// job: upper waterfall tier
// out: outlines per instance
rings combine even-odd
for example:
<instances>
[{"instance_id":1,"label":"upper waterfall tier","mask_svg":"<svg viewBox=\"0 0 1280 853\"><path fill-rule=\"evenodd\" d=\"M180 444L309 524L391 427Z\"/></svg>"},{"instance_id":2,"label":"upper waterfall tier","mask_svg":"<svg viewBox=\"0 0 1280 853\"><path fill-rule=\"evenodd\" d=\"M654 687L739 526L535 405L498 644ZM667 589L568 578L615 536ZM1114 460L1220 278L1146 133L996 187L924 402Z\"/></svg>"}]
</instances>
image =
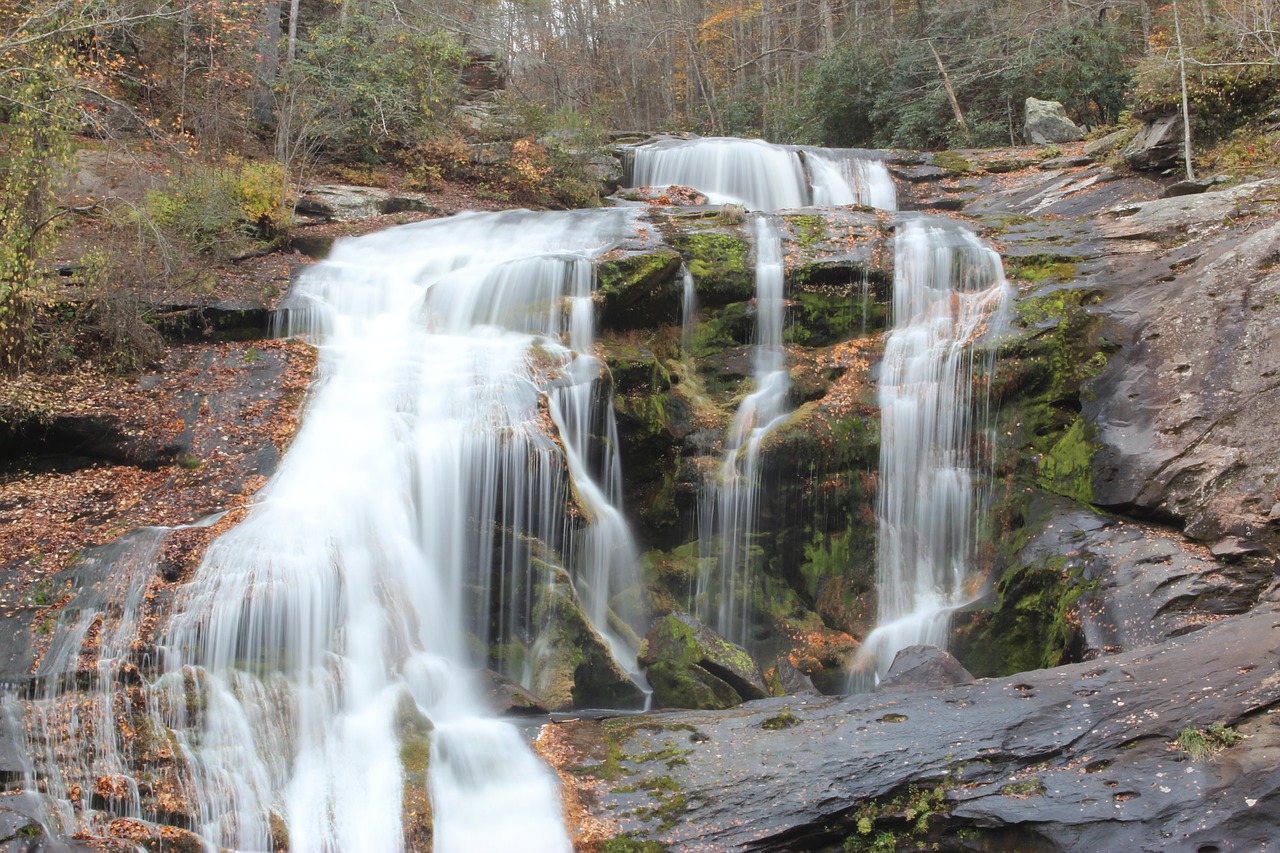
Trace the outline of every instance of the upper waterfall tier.
<instances>
[{"instance_id":1,"label":"upper waterfall tier","mask_svg":"<svg viewBox=\"0 0 1280 853\"><path fill-rule=\"evenodd\" d=\"M706 194L711 203L737 203L753 210L771 211L812 206L858 205L895 211L896 193L884 161L871 151L773 145L762 140L727 138L694 139L666 139L633 148L629 183L633 186L688 186Z\"/></svg>"}]
</instances>

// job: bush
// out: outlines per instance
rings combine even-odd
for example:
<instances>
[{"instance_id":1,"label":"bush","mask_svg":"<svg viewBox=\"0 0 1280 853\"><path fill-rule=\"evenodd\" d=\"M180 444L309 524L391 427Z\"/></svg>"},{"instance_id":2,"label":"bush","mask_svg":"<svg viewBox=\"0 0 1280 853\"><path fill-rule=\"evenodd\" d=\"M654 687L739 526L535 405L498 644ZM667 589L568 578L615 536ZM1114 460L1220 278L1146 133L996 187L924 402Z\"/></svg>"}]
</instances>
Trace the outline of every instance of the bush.
<instances>
[{"instance_id":1,"label":"bush","mask_svg":"<svg viewBox=\"0 0 1280 853\"><path fill-rule=\"evenodd\" d=\"M456 97L458 70L464 58L464 50L446 34L409 32L393 18L386 20L355 12L345 20L317 25L288 71L284 86L300 93L307 115L296 119L306 133L331 154L379 163L391 149L412 147L438 134L452 120L451 109Z\"/></svg>"},{"instance_id":2,"label":"bush","mask_svg":"<svg viewBox=\"0 0 1280 853\"><path fill-rule=\"evenodd\" d=\"M164 188L147 191L140 212L141 216L197 251L210 254L226 249L245 237L268 240L283 234L290 224L288 199L284 194L284 170L280 164L229 160L221 164L194 166L185 174L170 179Z\"/></svg>"}]
</instances>

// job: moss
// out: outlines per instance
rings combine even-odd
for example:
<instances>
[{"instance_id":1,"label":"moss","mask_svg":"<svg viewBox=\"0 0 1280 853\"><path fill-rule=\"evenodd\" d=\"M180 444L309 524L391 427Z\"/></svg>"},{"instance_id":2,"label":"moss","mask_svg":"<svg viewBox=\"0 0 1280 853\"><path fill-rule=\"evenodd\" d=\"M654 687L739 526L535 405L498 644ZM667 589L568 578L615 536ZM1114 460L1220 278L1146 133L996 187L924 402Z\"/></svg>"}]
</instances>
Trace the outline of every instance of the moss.
<instances>
[{"instance_id":1,"label":"moss","mask_svg":"<svg viewBox=\"0 0 1280 853\"><path fill-rule=\"evenodd\" d=\"M1064 435L1039 462L1037 484L1042 488L1085 504L1092 503L1093 457L1102 446L1096 439L1096 428L1082 417L1078 417Z\"/></svg>"},{"instance_id":2,"label":"moss","mask_svg":"<svg viewBox=\"0 0 1280 853\"><path fill-rule=\"evenodd\" d=\"M828 233L826 219L820 215L802 214L796 214L783 217L790 226L794 241L801 249L807 249L827 239Z\"/></svg>"},{"instance_id":3,"label":"moss","mask_svg":"<svg viewBox=\"0 0 1280 853\"><path fill-rule=\"evenodd\" d=\"M682 257L675 251L665 249L649 253L625 255L600 261L597 266L597 286L595 298L599 305L599 321L604 328L629 329L673 323L678 320L680 299L676 280Z\"/></svg>"},{"instance_id":4,"label":"moss","mask_svg":"<svg viewBox=\"0 0 1280 853\"><path fill-rule=\"evenodd\" d=\"M686 231L673 236L671 242L687 259L687 267L694 280L700 306L711 307L748 300L754 296L754 271L750 263L750 245L742 238L714 231Z\"/></svg>"},{"instance_id":5,"label":"moss","mask_svg":"<svg viewBox=\"0 0 1280 853\"><path fill-rule=\"evenodd\" d=\"M799 725L802 721L797 717L789 712L785 712L767 718L761 723L761 727L766 730L780 730L790 728Z\"/></svg>"},{"instance_id":6,"label":"moss","mask_svg":"<svg viewBox=\"0 0 1280 853\"><path fill-rule=\"evenodd\" d=\"M667 845L658 842L645 840L635 840L626 836L621 836L598 842L596 849L601 853L669 853L670 849Z\"/></svg>"},{"instance_id":7,"label":"moss","mask_svg":"<svg viewBox=\"0 0 1280 853\"><path fill-rule=\"evenodd\" d=\"M1019 798L1023 799L1042 795L1046 790L1044 784L1036 777L1011 783L1002 786L1000 792L1002 796Z\"/></svg>"},{"instance_id":8,"label":"moss","mask_svg":"<svg viewBox=\"0 0 1280 853\"><path fill-rule=\"evenodd\" d=\"M960 175L972 172L975 168L973 162L965 156L953 151L942 151L932 155L931 161L933 165L945 170L951 175Z\"/></svg>"},{"instance_id":9,"label":"moss","mask_svg":"<svg viewBox=\"0 0 1280 853\"><path fill-rule=\"evenodd\" d=\"M1006 269L1011 277L1029 282L1038 283L1048 281L1064 283L1074 280L1078 274L1077 258L1068 256L1036 254L1024 256L1007 258L1005 262Z\"/></svg>"}]
</instances>

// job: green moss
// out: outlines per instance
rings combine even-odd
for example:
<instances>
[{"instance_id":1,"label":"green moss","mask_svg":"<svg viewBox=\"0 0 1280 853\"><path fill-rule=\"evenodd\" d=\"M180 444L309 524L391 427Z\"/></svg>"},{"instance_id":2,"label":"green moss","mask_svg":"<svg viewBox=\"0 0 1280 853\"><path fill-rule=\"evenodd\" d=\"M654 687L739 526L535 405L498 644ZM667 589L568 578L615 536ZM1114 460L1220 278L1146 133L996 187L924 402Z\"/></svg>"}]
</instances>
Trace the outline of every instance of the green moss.
<instances>
[{"instance_id":1,"label":"green moss","mask_svg":"<svg viewBox=\"0 0 1280 853\"><path fill-rule=\"evenodd\" d=\"M1030 282L1037 283L1048 281L1063 283L1070 282L1078 276L1078 266L1075 258L1066 256L1036 254L1025 256L1007 258L1005 262L1007 270L1011 277Z\"/></svg>"},{"instance_id":2,"label":"green moss","mask_svg":"<svg viewBox=\"0 0 1280 853\"><path fill-rule=\"evenodd\" d=\"M790 227L796 244L803 249L808 249L818 243L825 241L828 237L828 230L825 218L817 215L802 214L784 216Z\"/></svg>"},{"instance_id":3,"label":"green moss","mask_svg":"<svg viewBox=\"0 0 1280 853\"><path fill-rule=\"evenodd\" d=\"M801 720L793 714L788 712L784 712L765 719L761 724L762 728L768 730L780 730L790 728L800 724Z\"/></svg>"},{"instance_id":4,"label":"green moss","mask_svg":"<svg viewBox=\"0 0 1280 853\"><path fill-rule=\"evenodd\" d=\"M1096 439L1096 428L1082 417L1078 417L1064 435L1039 462L1037 484L1047 490L1086 504L1092 503L1093 457L1102 446Z\"/></svg>"},{"instance_id":5,"label":"green moss","mask_svg":"<svg viewBox=\"0 0 1280 853\"><path fill-rule=\"evenodd\" d=\"M947 171L951 175L960 175L972 172L975 168L971 160L955 151L943 151L933 154L931 160L932 164Z\"/></svg>"},{"instance_id":6,"label":"green moss","mask_svg":"<svg viewBox=\"0 0 1280 853\"><path fill-rule=\"evenodd\" d=\"M738 237L714 231L687 231L673 236L672 243L687 259L687 267L694 280L700 305L713 307L751 299L754 295L754 271L750 263L750 244Z\"/></svg>"}]
</instances>

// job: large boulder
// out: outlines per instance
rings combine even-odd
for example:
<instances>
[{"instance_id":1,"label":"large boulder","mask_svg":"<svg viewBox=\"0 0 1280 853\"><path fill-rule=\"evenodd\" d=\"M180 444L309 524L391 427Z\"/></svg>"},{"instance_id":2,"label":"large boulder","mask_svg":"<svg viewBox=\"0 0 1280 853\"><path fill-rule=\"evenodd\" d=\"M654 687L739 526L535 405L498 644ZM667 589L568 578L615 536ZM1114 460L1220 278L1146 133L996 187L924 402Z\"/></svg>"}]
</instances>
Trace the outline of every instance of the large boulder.
<instances>
[{"instance_id":1,"label":"large boulder","mask_svg":"<svg viewBox=\"0 0 1280 853\"><path fill-rule=\"evenodd\" d=\"M1049 144L1078 141L1083 138L1083 131L1067 116L1061 103L1033 98L1028 98L1025 103L1024 114L1024 140L1030 144Z\"/></svg>"},{"instance_id":2,"label":"large boulder","mask_svg":"<svg viewBox=\"0 0 1280 853\"><path fill-rule=\"evenodd\" d=\"M720 637L692 616L682 613L672 613L657 622L646 636L639 655L639 663L645 670L656 700L663 708L722 709L735 706L746 700L767 697L768 691L759 669L746 651Z\"/></svg>"},{"instance_id":3,"label":"large boulder","mask_svg":"<svg viewBox=\"0 0 1280 853\"><path fill-rule=\"evenodd\" d=\"M305 216L331 221L349 221L405 212L439 213L430 203L427 196L419 193L396 192L381 188L334 184L312 186L305 189L295 205L296 212Z\"/></svg>"},{"instance_id":4,"label":"large boulder","mask_svg":"<svg viewBox=\"0 0 1280 853\"><path fill-rule=\"evenodd\" d=\"M885 677L877 686L877 691L946 688L970 682L975 678L951 654L933 645L914 645L902 649L897 653Z\"/></svg>"},{"instance_id":5,"label":"large boulder","mask_svg":"<svg viewBox=\"0 0 1280 853\"><path fill-rule=\"evenodd\" d=\"M1171 167L1182 160L1182 147L1183 125L1180 113L1175 113L1148 118L1122 153L1127 163L1134 169L1157 171Z\"/></svg>"}]
</instances>

